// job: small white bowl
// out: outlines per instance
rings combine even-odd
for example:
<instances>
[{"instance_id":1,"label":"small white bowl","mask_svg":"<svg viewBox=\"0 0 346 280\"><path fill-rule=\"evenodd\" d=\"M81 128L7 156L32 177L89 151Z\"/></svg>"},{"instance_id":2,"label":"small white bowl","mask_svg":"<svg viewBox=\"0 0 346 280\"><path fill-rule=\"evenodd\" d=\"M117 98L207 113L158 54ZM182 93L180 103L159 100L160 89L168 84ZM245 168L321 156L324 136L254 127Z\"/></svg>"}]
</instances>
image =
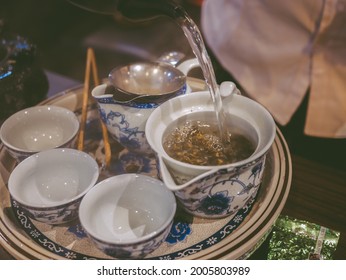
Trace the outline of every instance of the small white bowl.
<instances>
[{"instance_id":1,"label":"small white bowl","mask_svg":"<svg viewBox=\"0 0 346 280\"><path fill-rule=\"evenodd\" d=\"M173 193L167 189L165 185L159 180L148 176L136 174L124 174L109 178L99 183L84 196L80 205L79 213L79 217L81 224L86 232L100 250L109 255L117 258L126 259L137 259L142 258L157 248L166 238L171 228L176 209L176 202Z\"/></svg>"},{"instance_id":2,"label":"small white bowl","mask_svg":"<svg viewBox=\"0 0 346 280\"><path fill-rule=\"evenodd\" d=\"M50 224L60 224L69 222L78 217L78 210L81 199L96 183L99 175L99 168L97 163L91 156L84 152L77 150L66 148L57 148L37 153L20 162L11 173L8 184L9 191L11 196L17 205L27 212L28 216L38 221Z\"/></svg>"},{"instance_id":3,"label":"small white bowl","mask_svg":"<svg viewBox=\"0 0 346 280\"><path fill-rule=\"evenodd\" d=\"M33 154L41 151L59 147L71 147L75 141L80 125L78 119L74 113L66 108L49 105L43 105L28 108L17 112L5 120L0 130L0 139L13 157L20 161Z\"/></svg>"}]
</instances>

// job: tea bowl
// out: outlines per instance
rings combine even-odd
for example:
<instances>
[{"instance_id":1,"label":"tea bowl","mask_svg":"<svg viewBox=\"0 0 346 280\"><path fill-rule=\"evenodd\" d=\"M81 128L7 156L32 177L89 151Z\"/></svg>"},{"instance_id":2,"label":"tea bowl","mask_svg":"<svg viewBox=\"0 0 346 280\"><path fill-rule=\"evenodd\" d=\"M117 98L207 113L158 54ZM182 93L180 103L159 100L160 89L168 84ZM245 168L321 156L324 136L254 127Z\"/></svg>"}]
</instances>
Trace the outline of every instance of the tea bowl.
<instances>
[{"instance_id":1,"label":"tea bowl","mask_svg":"<svg viewBox=\"0 0 346 280\"><path fill-rule=\"evenodd\" d=\"M168 155L163 144L165 138L173 128L192 120L200 120L210 122L213 118L216 122L214 105L209 91L190 93L192 94L176 97L167 101L153 111L147 121L146 128L147 141L155 152L159 171L159 175L168 188L173 191L185 210L193 215L208 218L221 218L235 213L240 209L246 206L249 201L256 196L261 183L266 160L266 155L274 140L276 133L275 123L269 112L262 106L249 98L236 94L229 94L230 87L221 84L220 89L224 108L227 119L227 126L245 135L256 144L255 150L248 158L227 164L212 166L201 166L180 161Z\"/></svg>"},{"instance_id":2,"label":"tea bowl","mask_svg":"<svg viewBox=\"0 0 346 280\"><path fill-rule=\"evenodd\" d=\"M73 112L65 108L51 105L41 105L27 108L17 112L5 120L0 130L0 138L10 154L16 159L20 161L33 154L41 151L59 147L72 147L78 133L80 125L77 117Z\"/></svg>"},{"instance_id":3,"label":"tea bowl","mask_svg":"<svg viewBox=\"0 0 346 280\"><path fill-rule=\"evenodd\" d=\"M191 91L186 82L186 76L191 69L199 66L197 59L191 59L183 62L176 68L166 63L150 62L135 63L118 67L112 70L109 76L109 82L95 87L92 91L92 95L97 102L102 120L105 124L110 135L124 147L133 152L147 155L154 154L147 142L145 135L145 124L147 119L153 110L172 97L185 94Z\"/></svg>"},{"instance_id":4,"label":"tea bowl","mask_svg":"<svg viewBox=\"0 0 346 280\"><path fill-rule=\"evenodd\" d=\"M36 153L22 161L16 166L10 175L8 185L9 191L15 205L22 209L32 218L38 221L49 224L61 224L70 222L78 217L78 213L79 205L83 196L95 185L99 175L99 168L97 163L91 156L84 152L78 150L67 148L57 148Z\"/></svg>"},{"instance_id":5,"label":"tea bowl","mask_svg":"<svg viewBox=\"0 0 346 280\"><path fill-rule=\"evenodd\" d=\"M80 204L79 217L82 226L90 238L98 248L108 255L122 259L138 259L143 258L148 254L158 248L168 235L172 225L176 209L176 203L175 198L172 192L168 190L160 180L144 175L129 173L108 178L98 183L94 188L89 191Z\"/></svg>"}]
</instances>

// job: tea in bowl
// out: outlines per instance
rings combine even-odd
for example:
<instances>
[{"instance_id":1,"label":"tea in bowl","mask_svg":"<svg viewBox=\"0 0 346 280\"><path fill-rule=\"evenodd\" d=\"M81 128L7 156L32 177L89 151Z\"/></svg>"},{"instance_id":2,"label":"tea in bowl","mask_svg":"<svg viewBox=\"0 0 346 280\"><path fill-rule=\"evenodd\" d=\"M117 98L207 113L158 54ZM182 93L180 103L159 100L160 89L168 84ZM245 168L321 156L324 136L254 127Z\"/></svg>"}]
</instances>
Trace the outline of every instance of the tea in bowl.
<instances>
[{"instance_id":1,"label":"tea in bowl","mask_svg":"<svg viewBox=\"0 0 346 280\"><path fill-rule=\"evenodd\" d=\"M72 221L78 217L78 213L79 205L83 196L95 185L99 175L99 168L97 163L91 156L84 152L78 150L66 148L58 148L40 152L32 155L18 164L14 169L10 175L8 185L9 191L11 196L14 201L14 205L24 210L28 216L38 221L49 224L64 224Z\"/></svg>"},{"instance_id":2,"label":"tea in bowl","mask_svg":"<svg viewBox=\"0 0 346 280\"><path fill-rule=\"evenodd\" d=\"M108 255L118 258L125 259L138 259L143 258L148 254L155 250L166 238L171 228L176 209L176 203L175 198L172 192L168 190L160 180L148 176L130 173L111 177L97 184L83 199L80 206L79 217L82 226L88 235L98 248Z\"/></svg>"},{"instance_id":3,"label":"tea in bowl","mask_svg":"<svg viewBox=\"0 0 346 280\"><path fill-rule=\"evenodd\" d=\"M176 97L164 103L153 112L148 119L146 126L147 141L156 154L161 178L167 187L174 192L185 210L194 215L207 218L221 218L235 213L240 209L247 205L251 198L255 198L261 183L266 159L266 155L274 140L276 132L275 122L269 112L258 103L244 96L222 92L224 109L227 115L227 120L226 124L231 133L229 147L220 141L217 128L216 116L213 102L209 92L195 92L188 95ZM221 85L220 90L224 92L228 88Z\"/></svg>"},{"instance_id":4,"label":"tea in bowl","mask_svg":"<svg viewBox=\"0 0 346 280\"><path fill-rule=\"evenodd\" d=\"M17 112L9 117L2 125L0 131L0 138L7 149L12 156L19 161L24 159L31 155L41 151L59 147L72 147L78 133L80 125L77 117L73 112L65 108L51 105L41 105L27 108Z\"/></svg>"}]
</instances>

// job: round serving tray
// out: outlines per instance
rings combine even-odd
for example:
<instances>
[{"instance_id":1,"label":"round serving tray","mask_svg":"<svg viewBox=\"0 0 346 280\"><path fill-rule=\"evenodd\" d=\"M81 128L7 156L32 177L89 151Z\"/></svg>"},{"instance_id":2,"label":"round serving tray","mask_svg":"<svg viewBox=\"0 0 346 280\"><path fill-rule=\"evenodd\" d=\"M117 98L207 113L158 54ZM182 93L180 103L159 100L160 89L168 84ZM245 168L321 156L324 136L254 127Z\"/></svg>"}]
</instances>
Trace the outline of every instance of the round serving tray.
<instances>
[{"instance_id":1,"label":"round serving tray","mask_svg":"<svg viewBox=\"0 0 346 280\"><path fill-rule=\"evenodd\" d=\"M146 258L151 259L242 259L247 258L260 246L267 236L285 204L290 189L292 172L291 159L287 145L280 131L278 131L273 145L268 154L268 158L263 181L256 198L234 215L221 219L204 219L191 216L179 208L176 215L172 229L167 239L160 247ZM47 225L30 219L25 214L10 197L7 187L8 178L16 163L1 143L0 150L0 243L15 259L109 259L110 257L99 251L87 237L79 224L78 220L68 225L56 226ZM90 99L87 119L85 143L85 151L94 156L100 165L101 171L100 180L110 176L125 173L140 173L156 177L157 172L154 158L145 158L129 152L121 147L115 142L111 141L112 153L112 160L110 168L106 169L102 167L104 162L103 143L97 107ZM45 100L42 104L52 104L70 109L80 116L81 110L83 88L81 86L60 93L49 99ZM202 80L189 78L188 83L193 91L203 90L205 86Z\"/></svg>"}]
</instances>

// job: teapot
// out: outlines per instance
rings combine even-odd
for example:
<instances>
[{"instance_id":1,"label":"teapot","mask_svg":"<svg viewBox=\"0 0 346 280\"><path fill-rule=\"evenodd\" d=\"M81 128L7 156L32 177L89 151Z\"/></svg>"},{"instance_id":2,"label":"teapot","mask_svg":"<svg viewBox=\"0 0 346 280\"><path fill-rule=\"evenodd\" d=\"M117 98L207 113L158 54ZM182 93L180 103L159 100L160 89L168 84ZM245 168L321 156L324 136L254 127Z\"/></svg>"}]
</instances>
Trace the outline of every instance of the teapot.
<instances>
[{"instance_id":1,"label":"teapot","mask_svg":"<svg viewBox=\"0 0 346 280\"><path fill-rule=\"evenodd\" d=\"M251 155L241 160L220 165L198 165L184 162L168 154L164 144L166 136L173 130L189 121L200 121L213 123L213 118L216 119L214 105L209 91L195 92L190 94L178 96L169 100L154 110L147 120L145 131L148 143L155 152L160 177L170 191L173 191L185 211L195 216L206 218L221 218L234 214L239 210L247 206L251 200L255 199L261 184L266 162L266 155L275 139L276 131L275 123L271 115L262 105L247 97L240 95L238 90L232 82L224 82L219 86L227 118L227 125L234 131L240 132L254 143L255 149ZM192 156L191 152L187 151Z\"/></svg>"},{"instance_id":2,"label":"teapot","mask_svg":"<svg viewBox=\"0 0 346 280\"><path fill-rule=\"evenodd\" d=\"M159 61L153 62L139 62L117 67L110 72L108 82L95 87L91 93L97 102L101 119L105 124L110 135L125 148L132 152L149 155L154 153L147 142L145 134L145 127L146 121L155 108L159 106L170 98L191 92L191 90L186 81L186 77L190 70L199 66L198 60L195 58L184 61L175 68L172 63Z\"/></svg>"}]
</instances>

